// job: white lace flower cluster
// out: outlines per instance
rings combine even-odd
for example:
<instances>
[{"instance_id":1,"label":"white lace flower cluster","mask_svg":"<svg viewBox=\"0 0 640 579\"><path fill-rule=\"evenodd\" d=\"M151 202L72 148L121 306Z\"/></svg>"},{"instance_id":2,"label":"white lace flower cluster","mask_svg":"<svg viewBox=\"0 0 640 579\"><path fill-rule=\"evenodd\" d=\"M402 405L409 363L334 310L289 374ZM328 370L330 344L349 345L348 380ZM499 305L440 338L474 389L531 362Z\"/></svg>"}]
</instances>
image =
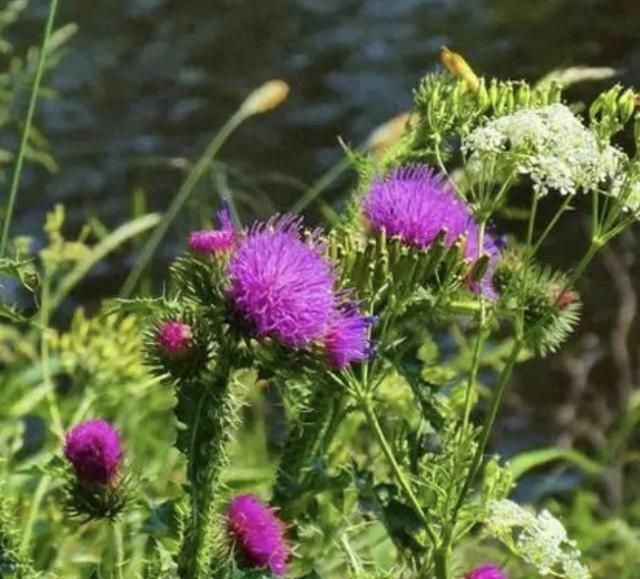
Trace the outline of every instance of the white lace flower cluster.
<instances>
[{"instance_id":1,"label":"white lace flower cluster","mask_svg":"<svg viewBox=\"0 0 640 579\"><path fill-rule=\"evenodd\" d=\"M561 104L554 104L545 107L526 109L490 121L474 130L463 140L462 150L468 157L468 169L475 173L501 162L515 163L516 168L520 173L529 175L538 194L543 195L554 189L564 195L572 195L579 191L592 191L615 174L626 155L611 145L601 146L596 137L567 107Z\"/></svg>"},{"instance_id":2,"label":"white lace flower cluster","mask_svg":"<svg viewBox=\"0 0 640 579\"><path fill-rule=\"evenodd\" d=\"M544 576L549 575L559 576L568 579L589 579L591 575L587 568L580 562L580 553L575 544L569 539L563 524L546 510L536 514L507 499L491 502L489 506L489 515L486 525L490 535L500 540L525 561L537 567L540 574Z\"/></svg>"}]
</instances>

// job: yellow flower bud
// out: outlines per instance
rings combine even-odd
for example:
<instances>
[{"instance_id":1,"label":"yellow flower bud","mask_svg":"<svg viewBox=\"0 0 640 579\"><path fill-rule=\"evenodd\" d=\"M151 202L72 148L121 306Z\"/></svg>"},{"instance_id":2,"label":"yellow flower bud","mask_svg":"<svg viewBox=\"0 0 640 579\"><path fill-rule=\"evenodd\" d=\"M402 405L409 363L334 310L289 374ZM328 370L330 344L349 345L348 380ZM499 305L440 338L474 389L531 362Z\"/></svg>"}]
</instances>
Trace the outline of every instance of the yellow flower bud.
<instances>
[{"instance_id":1,"label":"yellow flower bud","mask_svg":"<svg viewBox=\"0 0 640 579\"><path fill-rule=\"evenodd\" d=\"M473 70L463 57L459 54L454 52L443 46L440 54L442 64L455 76L465 81L469 89L476 93L480 85L480 80Z\"/></svg>"},{"instance_id":2,"label":"yellow flower bud","mask_svg":"<svg viewBox=\"0 0 640 579\"><path fill-rule=\"evenodd\" d=\"M408 111L395 116L373 130L369 136L366 143L366 147L376 153L380 153L387 149L394 144L401 138L405 131L411 124L414 118L413 114Z\"/></svg>"},{"instance_id":3,"label":"yellow flower bud","mask_svg":"<svg viewBox=\"0 0 640 579\"><path fill-rule=\"evenodd\" d=\"M279 106L287 97L290 89L288 84L282 80L277 79L268 81L253 91L246 99L241 107L241 111L248 115L261 114L269 111Z\"/></svg>"}]
</instances>

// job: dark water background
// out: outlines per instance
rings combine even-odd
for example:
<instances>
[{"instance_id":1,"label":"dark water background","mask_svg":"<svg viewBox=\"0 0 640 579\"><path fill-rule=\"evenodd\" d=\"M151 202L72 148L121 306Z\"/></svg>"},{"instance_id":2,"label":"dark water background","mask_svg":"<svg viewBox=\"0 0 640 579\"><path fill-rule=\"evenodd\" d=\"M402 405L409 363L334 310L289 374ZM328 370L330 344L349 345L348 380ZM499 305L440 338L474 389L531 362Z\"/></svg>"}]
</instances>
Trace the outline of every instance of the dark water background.
<instances>
[{"instance_id":1,"label":"dark water background","mask_svg":"<svg viewBox=\"0 0 640 579\"><path fill-rule=\"evenodd\" d=\"M249 201L242 205L245 218L288 208L300 194L298 181L308 183L341 158L337 135L353 143L363 140L375 126L410 106L412 89L423 75L437 67L439 46L446 45L463 53L481 74L534 80L557 68L578 65L610 66L622 69L621 82L640 86L640 0L92 0L62 0L58 24L74 21L80 26L60 67L47 80L59 95L41 106L38 119L51 143L61 170L52 176L31 168L18 204L17 232L38 233L45 213L57 200L68 206L72 228L94 214L111 227L130 217L134 189L143 190L149 209L164 210L183 176L175 167L175 159L195 159L213 133L253 88L272 77L285 78L293 90L284 107L244 125L223 150L222 160L233 168L233 190ZM536 405L562 396L564 384L548 361L520 373L528 409L505 426L505 443L526 421L528 428L545 424ZM604 269L597 266L584 286L587 316L581 327L582 337L595 330L605 338L617 305ZM99 267L75 297L80 301L94 301L117 291L134 257L128 252ZM34 0L23 23L15 29L17 43L37 43L48 3ZM570 221L561 244L554 247L548 259L560 263L573 257L574 244L566 241L581 237L579 223ZM161 250L164 260L175 254L182 235L194 222L188 210ZM215 206L215 183L205 182L194 203ZM604 85L595 84L572 90L572 96L587 98ZM343 180L325 198L337 204L345 191ZM605 391L611 376L605 369L597 389ZM154 262L160 272L167 261Z\"/></svg>"}]
</instances>

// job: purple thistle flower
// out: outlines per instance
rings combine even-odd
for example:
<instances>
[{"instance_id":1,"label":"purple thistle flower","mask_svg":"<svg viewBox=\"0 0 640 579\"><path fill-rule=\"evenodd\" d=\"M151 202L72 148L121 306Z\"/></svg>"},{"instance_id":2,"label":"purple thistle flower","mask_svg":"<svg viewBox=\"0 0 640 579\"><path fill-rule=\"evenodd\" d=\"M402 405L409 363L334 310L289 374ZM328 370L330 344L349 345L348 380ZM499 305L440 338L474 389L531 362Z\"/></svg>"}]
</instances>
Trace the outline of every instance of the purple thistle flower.
<instances>
[{"instance_id":1,"label":"purple thistle flower","mask_svg":"<svg viewBox=\"0 0 640 579\"><path fill-rule=\"evenodd\" d=\"M433 244L440 233L444 232L444 241L447 246L451 246L461 238L465 239L464 257L475 262L480 256L478 244L480 231L469 206L457 196L442 176L432 169L421 165L412 165L395 169L386 178L375 179L363 204L364 214L375 231L385 230L389 236L399 236L405 243L421 248L426 248ZM485 232L482 253L489 256L491 262L495 262L499 256L499 244L489 232ZM489 274L481 282L471 285L472 291L479 291L488 297L495 297Z\"/></svg>"},{"instance_id":2,"label":"purple thistle flower","mask_svg":"<svg viewBox=\"0 0 640 579\"><path fill-rule=\"evenodd\" d=\"M333 290L334 280L330 266L313 240L305 242L300 237L300 221L290 218L283 218L256 225L240 243L229 265L231 284L230 295L237 308L255 327L259 336L271 336L294 348L307 345L325 334L336 304L336 298Z\"/></svg>"},{"instance_id":3,"label":"purple thistle flower","mask_svg":"<svg viewBox=\"0 0 640 579\"><path fill-rule=\"evenodd\" d=\"M72 465L79 480L88 484L111 485L116 481L123 453L118 433L110 424L102 420L88 420L77 425L66 435L64 453L66 458Z\"/></svg>"},{"instance_id":4,"label":"purple thistle flower","mask_svg":"<svg viewBox=\"0 0 640 579\"><path fill-rule=\"evenodd\" d=\"M261 503L254 495L246 494L237 497L230 502L227 515L228 527L240 550L252 566L259 567L268 567L274 575L281 576L286 573L286 564L290 554L290 550L284 538L285 527L273 510Z\"/></svg>"},{"instance_id":5,"label":"purple thistle flower","mask_svg":"<svg viewBox=\"0 0 640 579\"><path fill-rule=\"evenodd\" d=\"M371 343L368 337L368 330L373 322L373 318L362 316L356 307L351 304L336 311L326 334L324 343L330 360L333 366L338 369L343 369L353 362L365 360L371 356Z\"/></svg>"},{"instance_id":6,"label":"purple thistle flower","mask_svg":"<svg viewBox=\"0 0 640 579\"><path fill-rule=\"evenodd\" d=\"M498 567L494 565L490 564L486 564L476 568L469 572L464 575L465 579L508 579L508 576Z\"/></svg>"},{"instance_id":7,"label":"purple thistle flower","mask_svg":"<svg viewBox=\"0 0 640 579\"><path fill-rule=\"evenodd\" d=\"M218 219L221 225L220 229L214 230L201 230L192 232L189 237L189 247L193 252L205 255L215 254L231 250L236 245L237 237L232 224L230 212L227 206L225 206L218 211Z\"/></svg>"},{"instance_id":8,"label":"purple thistle flower","mask_svg":"<svg viewBox=\"0 0 640 579\"><path fill-rule=\"evenodd\" d=\"M191 328L188 325L178 321L169 321L161 324L157 332L157 342L160 349L166 354L173 357L182 355L189 348L193 335Z\"/></svg>"}]
</instances>

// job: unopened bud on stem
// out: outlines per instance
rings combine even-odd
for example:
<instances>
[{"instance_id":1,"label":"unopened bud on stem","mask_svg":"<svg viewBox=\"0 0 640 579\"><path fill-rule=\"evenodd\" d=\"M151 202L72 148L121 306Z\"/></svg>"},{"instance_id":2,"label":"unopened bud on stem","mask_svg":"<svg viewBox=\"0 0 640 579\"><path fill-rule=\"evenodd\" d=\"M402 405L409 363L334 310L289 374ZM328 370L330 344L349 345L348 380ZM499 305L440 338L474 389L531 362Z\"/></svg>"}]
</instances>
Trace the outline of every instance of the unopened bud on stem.
<instances>
[{"instance_id":1,"label":"unopened bud on stem","mask_svg":"<svg viewBox=\"0 0 640 579\"><path fill-rule=\"evenodd\" d=\"M252 115L265 113L277 107L286 100L290 89L288 84L284 80L277 79L268 81L253 91L246 99L242 105L240 110L247 115Z\"/></svg>"}]
</instances>

